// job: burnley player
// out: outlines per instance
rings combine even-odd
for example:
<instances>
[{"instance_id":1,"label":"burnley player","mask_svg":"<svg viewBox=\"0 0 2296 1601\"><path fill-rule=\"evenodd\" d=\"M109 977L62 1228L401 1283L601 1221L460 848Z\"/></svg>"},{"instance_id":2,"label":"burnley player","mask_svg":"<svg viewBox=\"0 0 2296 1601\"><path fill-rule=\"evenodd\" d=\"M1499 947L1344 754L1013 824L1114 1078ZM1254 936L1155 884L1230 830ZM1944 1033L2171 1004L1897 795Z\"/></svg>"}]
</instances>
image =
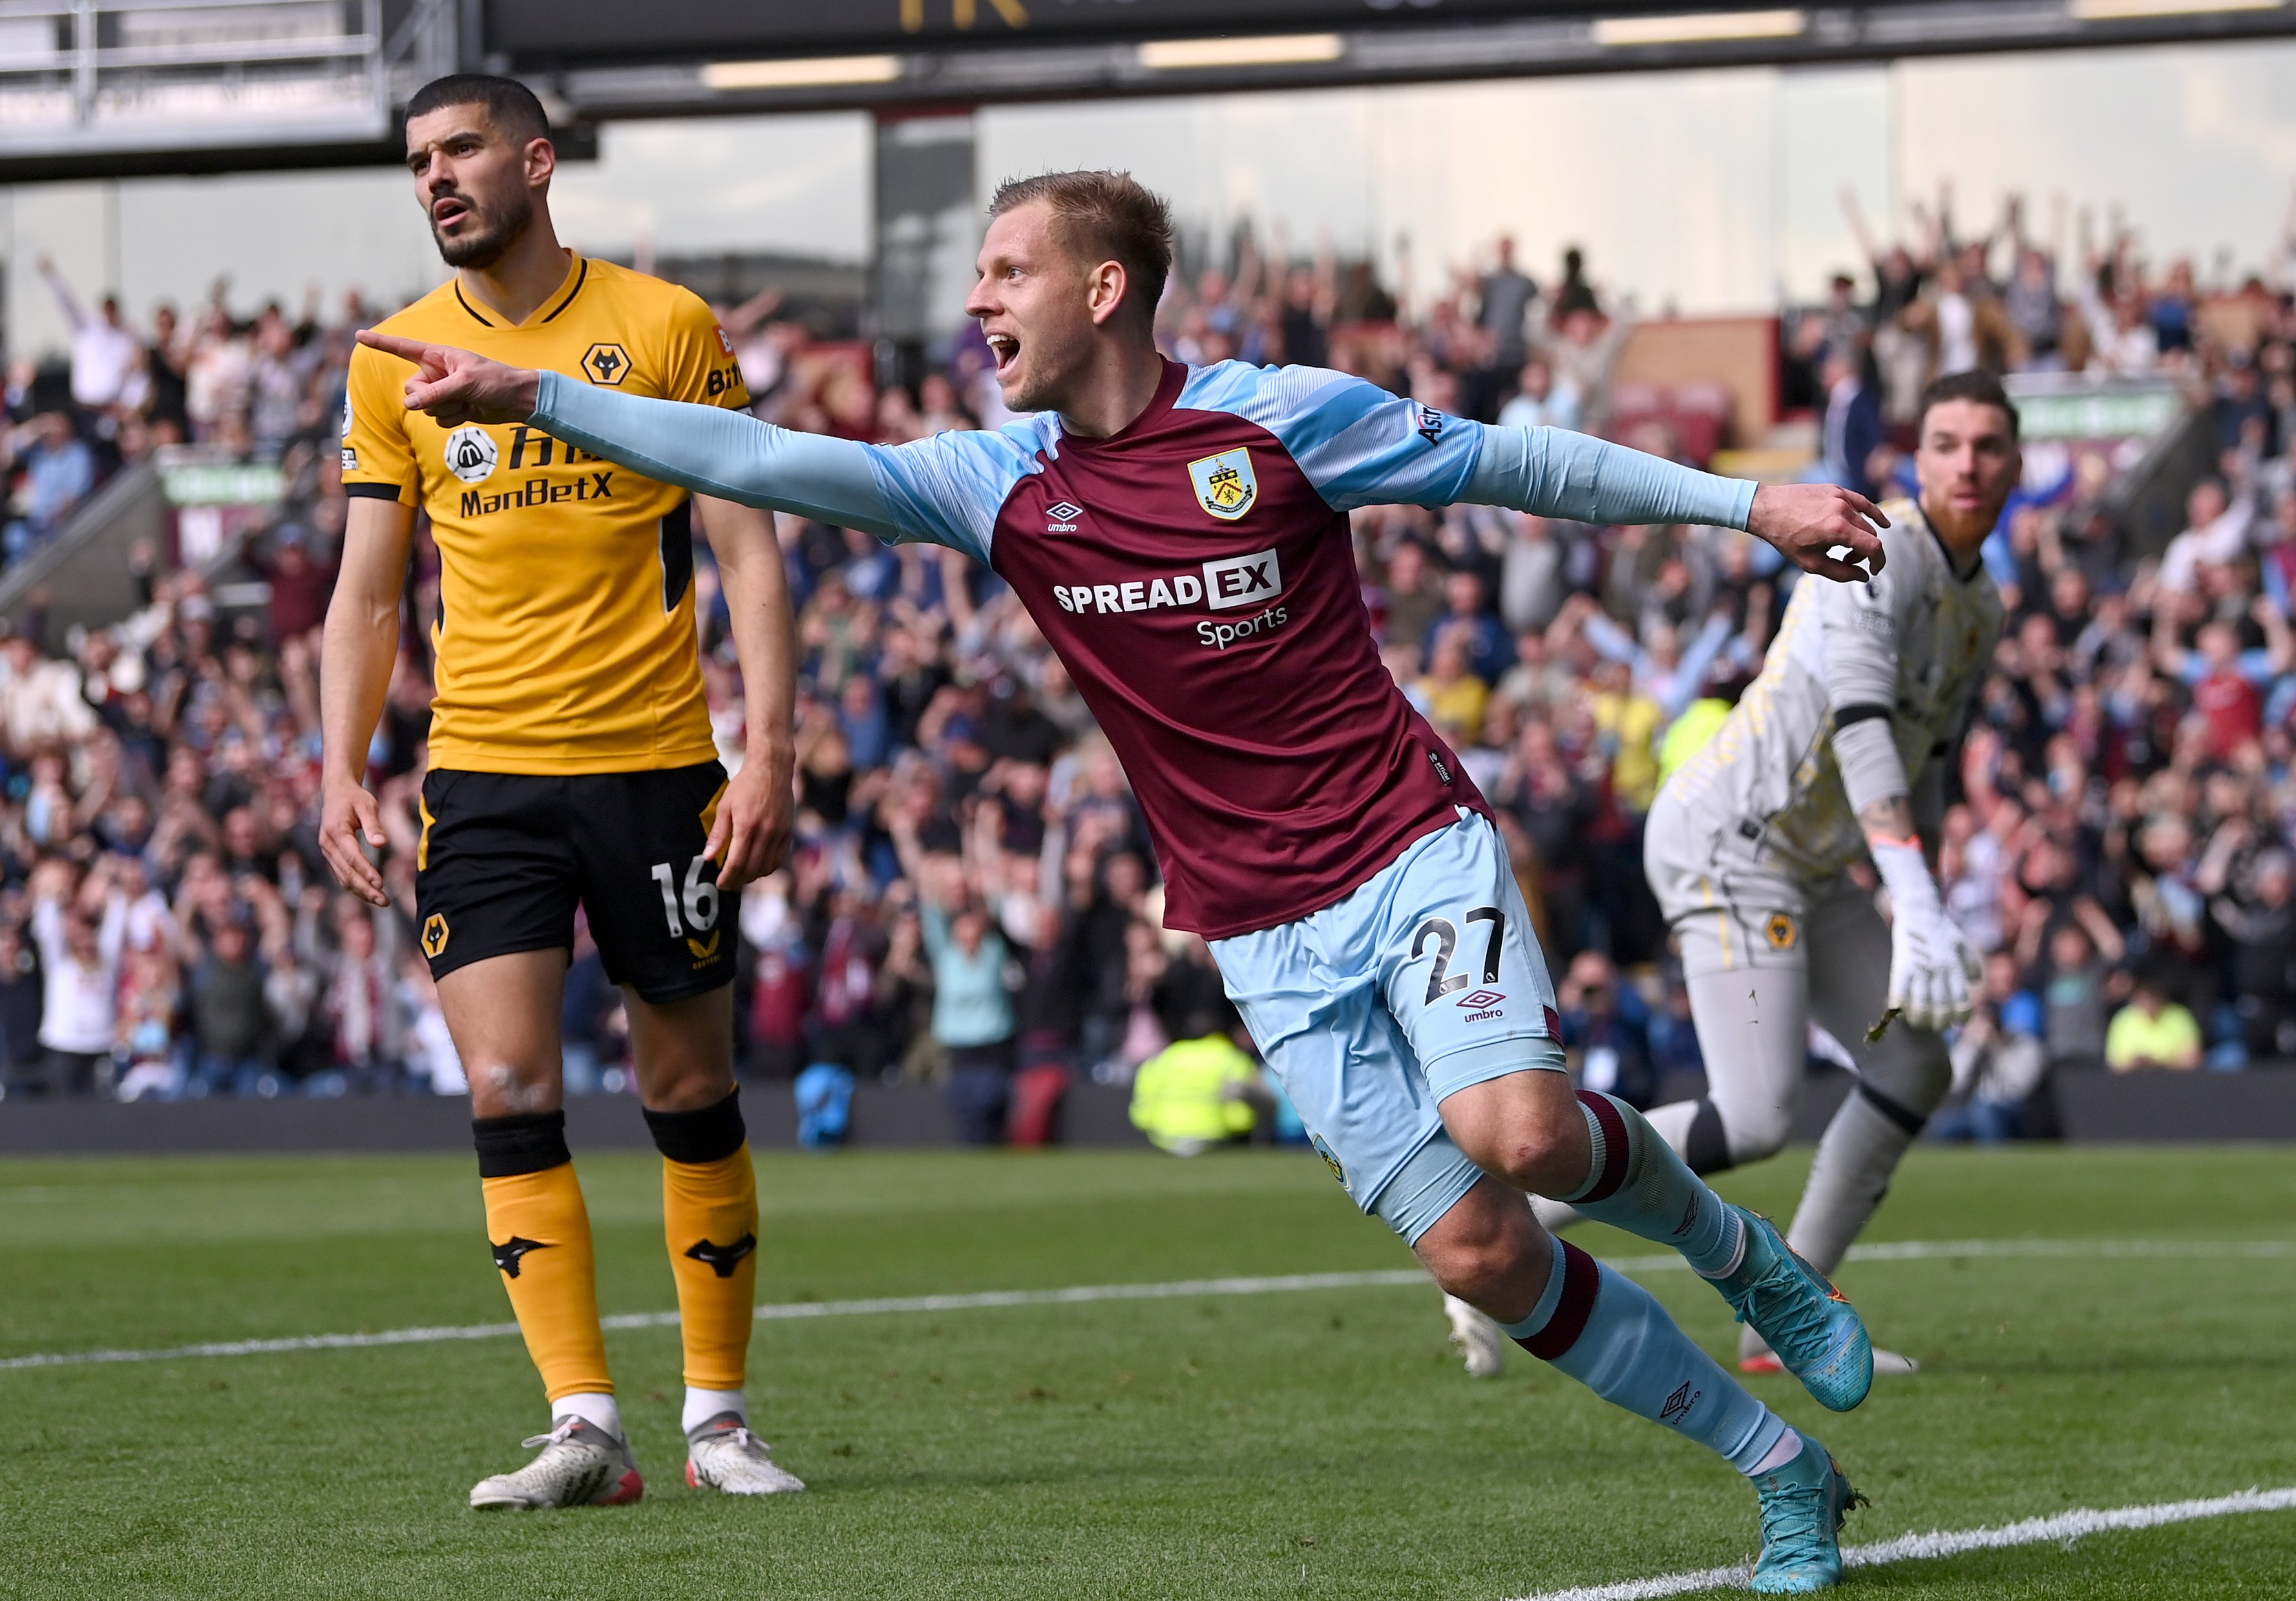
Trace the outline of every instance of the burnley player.
<instances>
[{"instance_id":1,"label":"burnley player","mask_svg":"<svg viewBox=\"0 0 2296 1601\"><path fill-rule=\"evenodd\" d=\"M1163 202L1122 175L1070 172L1008 183L996 195L969 308L986 334L1013 423L890 448L793 433L718 410L642 398L559 374L518 370L441 344L369 333L361 339L407 362L406 404L443 423L518 423L695 492L967 552L993 567L1035 616L1122 759L1146 817L1167 883L1167 923L1205 936L1256 1039L1349 1196L1406 1238L1442 1287L1482 1309L1527 1348L1617 1404L1709 1446L1755 1482L1763 1512L1759 1590L1806 1591L1839 1579L1838 1527L1854 1492L1822 1445L1799 1436L1691 1342L1639 1285L1540 1229L1527 1194L1572 1199L1588 1214L1681 1251L1829 1408L1854 1407L1870 1386L1870 1351L1857 1315L1760 1219L1715 1197L1630 1106L1573 1088L1556 1039L1553 992L1499 837L1463 767L1382 669L1358 593L1346 513L1365 504L1480 502L1601 523L1709 522L1750 530L1829 579L1864 578L1835 548L1879 565L1878 510L1831 486L1756 489L1562 431L1481 427L1326 370L1171 364L1154 349L1151 317L1168 271L1171 224Z\"/></svg>"}]
</instances>

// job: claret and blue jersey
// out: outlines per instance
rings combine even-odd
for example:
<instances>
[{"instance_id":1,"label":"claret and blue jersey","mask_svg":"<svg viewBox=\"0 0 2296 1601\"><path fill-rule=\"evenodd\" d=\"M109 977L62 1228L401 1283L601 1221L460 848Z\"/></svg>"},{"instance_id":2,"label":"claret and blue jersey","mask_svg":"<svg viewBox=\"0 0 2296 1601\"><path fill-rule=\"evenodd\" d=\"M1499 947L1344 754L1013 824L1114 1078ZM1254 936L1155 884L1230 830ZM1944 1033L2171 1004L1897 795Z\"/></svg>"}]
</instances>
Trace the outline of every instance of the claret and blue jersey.
<instances>
[{"instance_id":1,"label":"claret and blue jersey","mask_svg":"<svg viewBox=\"0 0 2296 1601\"><path fill-rule=\"evenodd\" d=\"M1485 805L1455 756L1398 689L1380 661L1359 593L1346 513L1368 504L1479 502L1595 521L1746 523L1753 489L1561 431L1492 428L1447 415L1334 371L1228 363L1196 370L1168 363L1152 404L1122 431L1100 439L1066 433L1053 413L892 447L791 433L740 415L640 398L545 373L533 421L554 434L697 491L855 527L888 539L931 541L973 554L1012 586L1061 657L1128 770L1155 842L1167 886L1167 922L1215 939L1283 924L1338 901L1397 859L1410 842Z\"/></svg>"}]
</instances>

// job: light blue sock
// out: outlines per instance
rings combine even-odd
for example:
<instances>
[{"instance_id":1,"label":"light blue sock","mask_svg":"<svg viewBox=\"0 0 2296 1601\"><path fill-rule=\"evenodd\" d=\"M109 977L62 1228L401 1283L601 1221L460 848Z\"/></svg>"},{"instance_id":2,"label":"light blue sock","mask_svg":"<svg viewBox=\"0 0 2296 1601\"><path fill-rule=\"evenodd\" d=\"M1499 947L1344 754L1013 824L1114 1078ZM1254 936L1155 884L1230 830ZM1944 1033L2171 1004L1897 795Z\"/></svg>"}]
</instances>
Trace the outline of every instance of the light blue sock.
<instances>
[{"instance_id":1,"label":"light blue sock","mask_svg":"<svg viewBox=\"0 0 2296 1601\"><path fill-rule=\"evenodd\" d=\"M1742 1256L1744 1228L1740 1216L1698 1178L1641 1114L1627 1104L1602 1092L1580 1091L1578 1097L1593 1144L1593 1160L1587 1183L1578 1194L1554 1197L1570 1203L1583 1215L1680 1252L1695 1271L1709 1278L1722 1278L1735 1268Z\"/></svg>"},{"instance_id":2,"label":"light blue sock","mask_svg":"<svg viewBox=\"0 0 2296 1601\"><path fill-rule=\"evenodd\" d=\"M1503 1330L1533 1354L1585 1384L1606 1400L1705 1444L1751 1477L1787 1434L1787 1425L1685 1334L1653 1298L1630 1279L1558 1239L1547 1285L1531 1315Z\"/></svg>"}]
</instances>

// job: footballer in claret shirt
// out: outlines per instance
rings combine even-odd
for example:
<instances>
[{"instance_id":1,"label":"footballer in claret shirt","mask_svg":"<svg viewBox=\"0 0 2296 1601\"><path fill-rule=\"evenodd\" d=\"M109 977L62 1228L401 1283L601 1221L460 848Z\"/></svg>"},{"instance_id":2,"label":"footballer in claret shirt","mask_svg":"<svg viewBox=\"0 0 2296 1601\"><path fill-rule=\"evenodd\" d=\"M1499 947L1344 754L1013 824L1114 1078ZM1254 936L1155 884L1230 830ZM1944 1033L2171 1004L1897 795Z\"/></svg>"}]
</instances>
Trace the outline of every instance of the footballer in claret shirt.
<instances>
[{"instance_id":1,"label":"footballer in claret shirt","mask_svg":"<svg viewBox=\"0 0 2296 1601\"><path fill-rule=\"evenodd\" d=\"M1351 1198L1408 1240L1442 1287L1485 1311L1526 1347L1621 1406L1707 1444L1753 1480L1767 1515L1757 1589L1808 1590L1839 1578L1838 1525L1854 1493L1823 1447L1797 1434L1698 1349L1644 1291L1540 1228L1526 1193L1571 1200L1586 1213L1684 1252L1826 1405L1855 1406L1870 1384L1871 1356L1858 1316L1759 1219L1720 1202L1623 1102L1576 1090L1565 1071L1550 982L1498 834L1459 761L1381 667L1353 566L1347 513L1364 505L1481 503L1603 523L1710 523L1750 530L1826 579L1864 578L1849 556L1878 561L1877 509L1843 489L1734 482L1562 431L1492 428L1442 414L1334 371L1171 364L1153 346L1152 315L1169 267L1170 223L1164 203L1123 175L1069 172L1008 183L995 198L968 311L981 322L1014 423L888 447L798 434L710 408L645 399L409 341L385 341L418 367L406 402L439 418L519 421L639 472L705 494L968 552L1011 585L1067 668L1129 773L1167 880L1167 923L1203 934L1257 1043Z\"/></svg>"}]
</instances>

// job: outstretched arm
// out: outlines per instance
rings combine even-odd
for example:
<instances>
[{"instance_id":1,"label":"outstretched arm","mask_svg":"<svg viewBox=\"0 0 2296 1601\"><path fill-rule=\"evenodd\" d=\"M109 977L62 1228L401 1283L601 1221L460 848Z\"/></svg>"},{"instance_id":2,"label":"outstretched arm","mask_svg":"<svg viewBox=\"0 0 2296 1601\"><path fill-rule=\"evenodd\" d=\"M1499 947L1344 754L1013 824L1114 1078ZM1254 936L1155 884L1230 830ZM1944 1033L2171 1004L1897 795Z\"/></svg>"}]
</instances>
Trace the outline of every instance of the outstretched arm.
<instances>
[{"instance_id":1,"label":"outstretched arm","mask_svg":"<svg viewBox=\"0 0 2296 1601\"><path fill-rule=\"evenodd\" d=\"M406 384L406 404L447 424L527 422L600 456L700 494L812 518L888 538L931 537L892 506L871 466L870 447L855 442L793 432L723 408L625 395L545 372L512 368L464 351L365 330L357 335L363 343L415 364L418 372Z\"/></svg>"},{"instance_id":2,"label":"outstretched arm","mask_svg":"<svg viewBox=\"0 0 2296 1601\"><path fill-rule=\"evenodd\" d=\"M1744 530L1768 542L1803 570L1842 582L1857 582L1881 570L1885 560L1876 528L1888 526L1887 517L1866 497L1833 485L1759 485L1707 473L1567 430L1485 427L1479 458L1460 498L1575 521L1620 525L1699 523ZM1831 553L1847 546L1847 561Z\"/></svg>"}]
</instances>

